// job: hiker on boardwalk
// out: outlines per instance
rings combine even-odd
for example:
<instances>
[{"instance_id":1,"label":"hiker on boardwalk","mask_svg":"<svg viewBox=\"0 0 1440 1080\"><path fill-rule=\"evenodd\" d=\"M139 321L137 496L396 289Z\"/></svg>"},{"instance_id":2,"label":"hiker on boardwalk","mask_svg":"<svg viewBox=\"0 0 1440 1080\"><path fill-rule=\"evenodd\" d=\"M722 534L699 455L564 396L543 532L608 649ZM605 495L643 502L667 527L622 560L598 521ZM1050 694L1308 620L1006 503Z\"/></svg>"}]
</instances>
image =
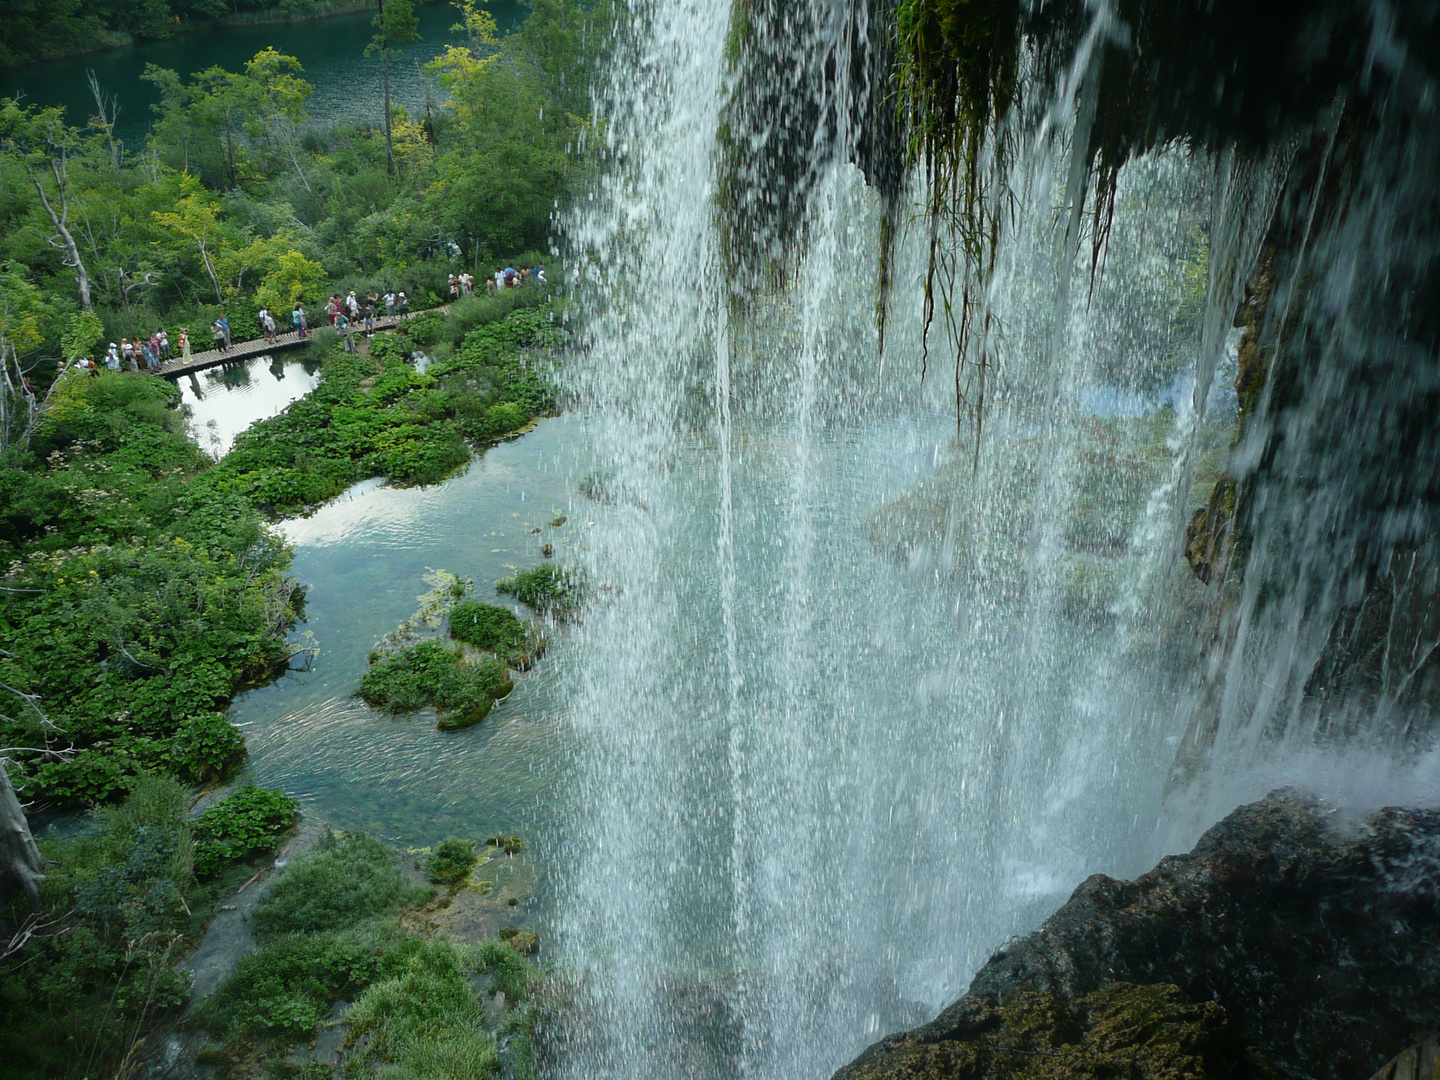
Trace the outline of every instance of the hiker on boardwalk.
<instances>
[{"instance_id":1,"label":"hiker on boardwalk","mask_svg":"<svg viewBox=\"0 0 1440 1080\"><path fill-rule=\"evenodd\" d=\"M301 304L297 301L296 306L292 313L292 323L299 338L304 340L308 335L307 314Z\"/></svg>"},{"instance_id":2,"label":"hiker on boardwalk","mask_svg":"<svg viewBox=\"0 0 1440 1080\"><path fill-rule=\"evenodd\" d=\"M448 288L449 298L451 302L458 301L460 294L460 287L459 280L453 273L448 276Z\"/></svg>"},{"instance_id":3,"label":"hiker on boardwalk","mask_svg":"<svg viewBox=\"0 0 1440 1080\"><path fill-rule=\"evenodd\" d=\"M231 346L231 330L228 317L222 313L216 321L221 330L224 343L224 350L228 351Z\"/></svg>"},{"instance_id":4,"label":"hiker on boardwalk","mask_svg":"<svg viewBox=\"0 0 1440 1080\"><path fill-rule=\"evenodd\" d=\"M162 364L170 362L171 356L171 346L167 330L162 328L158 333L159 349L159 357Z\"/></svg>"},{"instance_id":5,"label":"hiker on boardwalk","mask_svg":"<svg viewBox=\"0 0 1440 1080\"><path fill-rule=\"evenodd\" d=\"M384 297L387 317L394 317L397 298L393 289L388 289Z\"/></svg>"},{"instance_id":6,"label":"hiker on boardwalk","mask_svg":"<svg viewBox=\"0 0 1440 1080\"><path fill-rule=\"evenodd\" d=\"M264 334L266 341L272 344L278 340L277 325L271 312L265 309L264 316Z\"/></svg>"},{"instance_id":7,"label":"hiker on boardwalk","mask_svg":"<svg viewBox=\"0 0 1440 1080\"><path fill-rule=\"evenodd\" d=\"M367 302L361 309L361 314L363 322L365 336L368 338L373 338L375 331L375 318L376 312L373 302Z\"/></svg>"},{"instance_id":8,"label":"hiker on boardwalk","mask_svg":"<svg viewBox=\"0 0 1440 1080\"><path fill-rule=\"evenodd\" d=\"M181 359L183 363L188 364L193 360L188 328L181 328L178 332L178 341L181 352Z\"/></svg>"},{"instance_id":9,"label":"hiker on boardwalk","mask_svg":"<svg viewBox=\"0 0 1440 1080\"><path fill-rule=\"evenodd\" d=\"M396 302L398 310L399 317L402 321L408 316L409 308L409 300L405 293L402 289L398 294Z\"/></svg>"},{"instance_id":10,"label":"hiker on boardwalk","mask_svg":"<svg viewBox=\"0 0 1440 1080\"><path fill-rule=\"evenodd\" d=\"M356 352L353 324L345 312L341 311L336 313L333 326L342 336L342 341L345 351L352 353Z\"/></svg>"},{"instance_id":11,"label":"hiker on boardwalk","mask_svg":"<svg viewBox=\"0 0 1440 1080\"><path fill-rule=\"evenodd\" d=\"M350 290L345 301L346 311L351 322L356 321L359 315L360 305L354 290Z\"/></svg>"}]
</instances>

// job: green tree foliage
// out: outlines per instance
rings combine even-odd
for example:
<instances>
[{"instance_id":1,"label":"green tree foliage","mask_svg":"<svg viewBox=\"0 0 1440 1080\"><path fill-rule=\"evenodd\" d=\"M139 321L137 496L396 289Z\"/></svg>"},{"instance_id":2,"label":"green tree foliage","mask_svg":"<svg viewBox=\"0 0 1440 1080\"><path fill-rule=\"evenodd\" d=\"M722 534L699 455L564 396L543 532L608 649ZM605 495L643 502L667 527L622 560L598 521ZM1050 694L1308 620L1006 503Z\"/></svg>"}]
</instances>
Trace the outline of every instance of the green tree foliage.
<instances>
[{"instance_id":1,"label":"green tree foliage","mask_svg":"<svg viewBox=\"0 0 1440 1080\"><path fill-rule=\"evenodd\" d=\"M25 326L20 359L42 390L54 375L54 361L81 347L61 340L74 309L95 310L103 331L86 338L84 349L102 349L106 341L147 336L161 326L200 333L223 310L240 326L244 309L302 301L313 313L332 290L406 288L416 308L441 301L447 272L467 269L482 283L499 265L532 265L552 243L552 215L591 168L589 82L618 14L613 0L539 0L518 31L497 40L493 18L474 0L455 4L466 41L431 64L451 96L420 119L394 107L368 125L316 129L307 111L313 91L296 59L266 48L235 72L216 66L189 76L150 65L143 76L159 91L150 133L143 147L118 144L105 124L73 129L60 111L0 99L0 227L10 274L33 295L6 284L0 297ZM215 1L114 0L102 5L55 5L55 18L135 33L138 27L220 11ZM376 16L382 70L415 26L409 0L388 0Z\"/></svg>"},{"instance_id":2,"label":"green tree foliage","mask_svg":"<svg viewBox=\"0 0 1440 1080\"><path fill-rule=\"evenodd\" d=\"M65 802L86 803L122 795L145 771L164 770L195 780L214 779L235 765L234 737L211 721L240 687L268 679L292 653L285 639L295 613L295 583L288 577L289 551L243 499L215 488L208 459L185 436L175 387L160 380L106 374L96 378L77 373L65 377L27 450L13 450L0 474L0 558L8 568L0 605L0 636L7 644L0 661L0 735L8 746L65 749L63 756L19 753L10 773L18 791Z\"/></svg>"},{"instance_id":3,"label":"green tree foliage","mask_svg":"<svg viewBox=\"0 0 1440 1080\"><path fill-rule=\"evenodd\" d=\"M208 845L233 851L208 869L209 874L226 868L249 877L251 867L235 867L232 860L251 850L244 839L253 829L257 789L242 790L214 807L193 824L184 820L189 794L183 785L169 777L151 776L139 780L123 803L94 810L89 829L73 840L41 840L47 876L43 884L44 904L36 934L0 960L0 1055L7 1079L130 1075L143 1035L154 1021L177 1014L190 995L185 978L172 965L200 937L217 896L217 884L196 881ZM285 807L292 822L294 802L277 792L263 792L268 804ZM21 926L27 914L18 905L3 913L10 927Z\"/></svg>"}]
</instances>

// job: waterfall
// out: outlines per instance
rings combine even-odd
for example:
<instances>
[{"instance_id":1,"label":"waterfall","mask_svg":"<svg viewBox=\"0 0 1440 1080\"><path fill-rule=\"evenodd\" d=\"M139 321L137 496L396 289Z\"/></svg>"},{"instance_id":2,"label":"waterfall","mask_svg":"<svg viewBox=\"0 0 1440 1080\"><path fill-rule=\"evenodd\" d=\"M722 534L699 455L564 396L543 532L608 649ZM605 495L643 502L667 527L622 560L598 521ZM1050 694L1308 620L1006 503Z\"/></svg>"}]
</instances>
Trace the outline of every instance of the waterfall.
<instances>
[{"instance_id":1,"label":"waterfall","mask_svg":"<svg viewBox=\"0 0 1440 1080\"><path fill-rule=\"evenodd\" d=\"M730 6L697 0L652 0L618 41L610 85L599 94L604 176L567 224L567 240L586 265L584 350L566 374L595 442L596 472L585 479L583 568L593 597L569 655L573 749L568 830L557 858L557 937L574 988L557 1068L573 1078L823 1077L881 1035L932 1016L1008 936L1032 928L1091 872L1130 877L1191 842L1239 799L1300 778L1357 802L1434 791L1434 755L1403 764L1365 741L1315 749L1316 720L1284 724L1320 648L1300 600L1266 606L1258 570L1229 607L1179 557L1184 526L1217 484L1237 425L1235 311L1257 269L1295 145L1243 156L1161 147L1120 169L1102 262L1092 265L1091 220L1078 212L1089 173L1071 155L1088 138L1073 100L1028 102L1049 120L1022 133L1004 176L1013 198L983 301L996 355L982 421L957 413L943 326L932 324L922 373L927 227L913 192L902 206L884 356L873 322L887 205L846 151L857 143L848 57L868 31L839 0L796 3L768 48L789 62L764 86L735 71ZM799 173L725 169L754 131L729 129L733 103L790 97L803 118ZM1295 537L1316 522L1259 529L1251 558L1314 575L1324 554ZM717 205L739 198L761 206L797 201L789 236L726 234ZM1429 624L1418 618L1388 674L1387 702L1424 658ZM1395 591L1433 589L1409 548L1411 566L1390 568ZM1083 82L1083 48L1067 87Z\"/></svg>"}]
</instances>

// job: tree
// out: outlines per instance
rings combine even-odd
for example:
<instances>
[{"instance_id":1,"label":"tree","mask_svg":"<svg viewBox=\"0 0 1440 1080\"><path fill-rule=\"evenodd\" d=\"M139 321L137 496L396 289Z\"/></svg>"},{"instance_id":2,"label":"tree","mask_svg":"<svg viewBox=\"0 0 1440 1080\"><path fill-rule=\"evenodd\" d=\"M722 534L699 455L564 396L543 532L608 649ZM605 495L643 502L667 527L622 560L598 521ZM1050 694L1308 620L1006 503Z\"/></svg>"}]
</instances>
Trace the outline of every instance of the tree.
<instances>
[{"instance_id":1,"label":"tree","mask_svg":"<svg viewBox=\"0 0 1440 1080\"><path fill-rule=\"evenodd\" d=\"M384 96L385 128L388 168L392 175L396 173L391 120L391 97L388 65L391 54L402 55L393 45L419 41L418 22L413 9L413 0L376 0L378 10L373 22L377 32L364 52L367 58L379 55L382 61L382 76Z\"/></svg>"},{"instance_id":2,"label":"tree","mask_svg":"<svg viewBox=\"0 0 1440 1080\"><path fill-rule=\"evenodd\" d=\"M92 310L92 285L75 238L69 227L72 193L68 169L70 160L81 147L80 133L65 124L63 108L55 107L35 111L7 97L0 104L0 148L20 163L56 233L51 241L64 252L65 264L76 270L80 303L84 310Z\"/></svg>"},{"instance_id":3,"label":"tree","mask_svg":"<svg viewBox=\"0 0 1440 1080\"><path fill-rule=\"evenodd\" d=\"M304 69L295 57L281 54L273 48L265 48L247 63L244 78L238 85L248 102L245 130L252 141L271 140L279 142L285 149L293 167L307 191L313 192L298 159L295 131L307 119L306 106L314 91L313 85L301 78Z\"/></svg>"},{"instance_id":4,"label":"tree","mask_svg":"<svg viewBox=\"0 0 1440 1080\"><path fill-rule=\"evenodd\" d=\"M218 217L213 198L201 190L192 191L177 201L173 211L153 211L152 216L157 225L188 240L196 246L201 262L213 285L217 302L223 302L224 298L214 259L215 252L227 238L225 227ZM191 179L190 185L198 190L199 184Z\"/></svg>"},{"instance_id":5,"label":"tree","mask_svg":"<svg viewBox=\"0 0 1440 1080\"><path fill-rule=\"evenodd\" d=\"M291 311L297 301L306 295L318 295L329 278L323 266L309 259L298 251L291 250L279 256L273 269L265 275L256 294L257 302L275 312L284 313Z\"/></svg>"}]
</instances>

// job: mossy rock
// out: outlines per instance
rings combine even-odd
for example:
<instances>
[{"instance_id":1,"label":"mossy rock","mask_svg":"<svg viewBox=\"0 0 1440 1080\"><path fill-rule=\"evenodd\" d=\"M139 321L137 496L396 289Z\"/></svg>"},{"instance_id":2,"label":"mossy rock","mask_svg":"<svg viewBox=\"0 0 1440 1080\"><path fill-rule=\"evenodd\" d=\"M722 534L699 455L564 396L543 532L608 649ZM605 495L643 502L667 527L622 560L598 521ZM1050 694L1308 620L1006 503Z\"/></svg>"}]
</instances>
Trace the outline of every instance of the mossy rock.
<instances>
[{"instance_id":1,"label":"mossy rock","mask_svg":"<svg viewBox=\"0 0 1440 1080\"><path fill-rule=\"evenodd\" d=\"M488 698L467 711L442 714L438 719L436 727L438 731L449 732L464 730L480 723L486 718L493 709L495 702L494 698Z\"/></svg>"}]
</instances>

